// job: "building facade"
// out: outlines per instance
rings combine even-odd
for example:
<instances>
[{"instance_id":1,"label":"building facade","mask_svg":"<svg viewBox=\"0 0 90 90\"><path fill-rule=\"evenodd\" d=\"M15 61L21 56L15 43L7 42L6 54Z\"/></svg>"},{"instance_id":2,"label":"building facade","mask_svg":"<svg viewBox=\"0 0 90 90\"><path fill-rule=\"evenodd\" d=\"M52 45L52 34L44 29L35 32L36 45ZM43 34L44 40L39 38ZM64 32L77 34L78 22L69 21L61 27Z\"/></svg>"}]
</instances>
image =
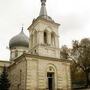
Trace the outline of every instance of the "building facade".
<instances>
[{"instance_id":1,"label":"building facade","mask_svg":"<svg viewBox=\"0 0 90 90\"><path fill-rule=\"evenodd\" d=\"M59 36L58 29L60 24L56 23L52 18L47 15L47 11L45 6L46 0L41 0L41 8L40 13L38 17L32 21L32 24L28 27L29 35L29 40L28 38L23 32L23 27L21 33L17 35L11 39L9 44L10 52L10 58L11 62L8 68L9 74L9 78L11 83L10 90L71 90L71 84L70 67L70 63L68 60L64 60L60 58L59 38Z\"/></svg>"}]
</instances>

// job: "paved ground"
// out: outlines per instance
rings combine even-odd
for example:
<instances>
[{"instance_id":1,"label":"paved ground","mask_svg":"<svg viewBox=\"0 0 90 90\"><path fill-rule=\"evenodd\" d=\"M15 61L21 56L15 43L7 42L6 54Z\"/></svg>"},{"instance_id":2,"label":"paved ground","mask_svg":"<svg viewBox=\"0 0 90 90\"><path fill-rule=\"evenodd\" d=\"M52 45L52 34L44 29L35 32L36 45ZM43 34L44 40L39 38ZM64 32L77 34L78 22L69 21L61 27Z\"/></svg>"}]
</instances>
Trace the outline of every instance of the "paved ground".
<instances>
[{"instance_id":1,"label":"paved ground","mask_svg":"<svg viewBox=\"0 0 90 90\"><path fill-rule=\"evenodd\" d=\"M90 88L86 89L74 89L77 90L90 90Z\"/></svg>"},{"instance_id":2,"label":"paved ground","mask_svg":"<svg viewBox=\"0 0 90 90\"><path fill-rule=\"evenodd\" d=\"M90 89L77 89L80 90L90 90Z\"/></svg>"}]
</instances>

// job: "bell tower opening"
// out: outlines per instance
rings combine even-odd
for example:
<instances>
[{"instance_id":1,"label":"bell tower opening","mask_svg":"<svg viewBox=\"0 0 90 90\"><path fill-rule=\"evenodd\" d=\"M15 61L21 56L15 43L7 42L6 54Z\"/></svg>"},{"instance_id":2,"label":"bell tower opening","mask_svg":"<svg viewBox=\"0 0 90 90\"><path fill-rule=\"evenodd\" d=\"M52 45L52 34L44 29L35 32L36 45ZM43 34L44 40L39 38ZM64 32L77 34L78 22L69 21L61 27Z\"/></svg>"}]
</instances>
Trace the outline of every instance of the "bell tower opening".
<instances>
[{"instance_id":1,"label":"bell tower opening","mask_svg":"<svg viewBox=\"0 0 90 90\"><path fill-rule=\"evenodd\" d=\"M51 42L52 46L55 46L55 34L53 33L51 33Z\"/></svg>"},{"instance_id":2,"label":"bell tower opening","mask_svg":"<svg viewBox=\"0 0 90 90\"><path fill-rule=\"evenodd\" d=\"M54 73L50 72L48 72L47 75L48 88L48 90L54 90L54 85L55 87L54 83L55 79L54 81Z\"/></svg>"},{"instance_id":3,"label":"bell tower opening","mask_svg":"<svg viewBox=\"0 0 90 90\"><path fill-rule=\"evenodd\" d=\"M47 33L48 32L44 31L44 44L47 44Z\"/></svg>"}]
</instances>

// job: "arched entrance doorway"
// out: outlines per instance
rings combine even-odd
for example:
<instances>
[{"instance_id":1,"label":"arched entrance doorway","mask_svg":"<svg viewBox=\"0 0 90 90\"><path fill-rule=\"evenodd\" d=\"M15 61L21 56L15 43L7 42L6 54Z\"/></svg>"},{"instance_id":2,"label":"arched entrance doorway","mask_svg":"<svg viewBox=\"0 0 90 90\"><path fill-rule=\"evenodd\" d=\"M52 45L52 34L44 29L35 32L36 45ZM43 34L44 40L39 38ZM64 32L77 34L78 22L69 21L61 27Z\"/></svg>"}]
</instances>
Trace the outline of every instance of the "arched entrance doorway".
<instances>
[{"instance_id":1,"label":"arched entrance doorway","mask_svg":"<svg viewBox=\"0 0 90 90\"><path fill-rule=\"evenodd\" d=\"M54 90L55 82L55 77L54 79L55 75L54 77L54 72L47 72L47 78L48 86L48 90Z\"/></svg>"},{"instance_id":2,"label":"arched entrance doorway","mask_svg":"<svg viewBox=\"0 0 90 90\"><path fill-rule=\"evenodd\" d=\"M47 69L47 90L55 90L56 86L56 67L55 69L54 65L49 65Z\"/></svg>"}]
</instances>

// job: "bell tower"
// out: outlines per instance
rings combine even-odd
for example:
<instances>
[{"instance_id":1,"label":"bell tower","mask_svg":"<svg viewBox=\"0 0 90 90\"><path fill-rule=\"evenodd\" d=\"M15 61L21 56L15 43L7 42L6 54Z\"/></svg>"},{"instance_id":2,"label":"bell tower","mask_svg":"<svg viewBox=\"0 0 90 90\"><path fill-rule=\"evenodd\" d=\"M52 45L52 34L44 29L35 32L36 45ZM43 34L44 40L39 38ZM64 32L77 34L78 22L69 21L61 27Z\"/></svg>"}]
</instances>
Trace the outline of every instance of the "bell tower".
<instances>
[{"instance_id":1,"label":"bell tower","mask_svg":"<svg viewBox=\"0 0 90 90\"><path fill-rule=\"evenodd\" d=\"M30 36L29 40L29 44L30 52L33 54L37 54L41 56L45 56L49 57L60 58L60 54L59 43L59 36L58 29L60 24L59 24L55 22L54 21L52 18L47 15L46 4L46 0L41 0L41 8L39 16L35 19L34 19L32 23L29 27L28 29L29 31Z\"/></svg>"}]
</instances>

